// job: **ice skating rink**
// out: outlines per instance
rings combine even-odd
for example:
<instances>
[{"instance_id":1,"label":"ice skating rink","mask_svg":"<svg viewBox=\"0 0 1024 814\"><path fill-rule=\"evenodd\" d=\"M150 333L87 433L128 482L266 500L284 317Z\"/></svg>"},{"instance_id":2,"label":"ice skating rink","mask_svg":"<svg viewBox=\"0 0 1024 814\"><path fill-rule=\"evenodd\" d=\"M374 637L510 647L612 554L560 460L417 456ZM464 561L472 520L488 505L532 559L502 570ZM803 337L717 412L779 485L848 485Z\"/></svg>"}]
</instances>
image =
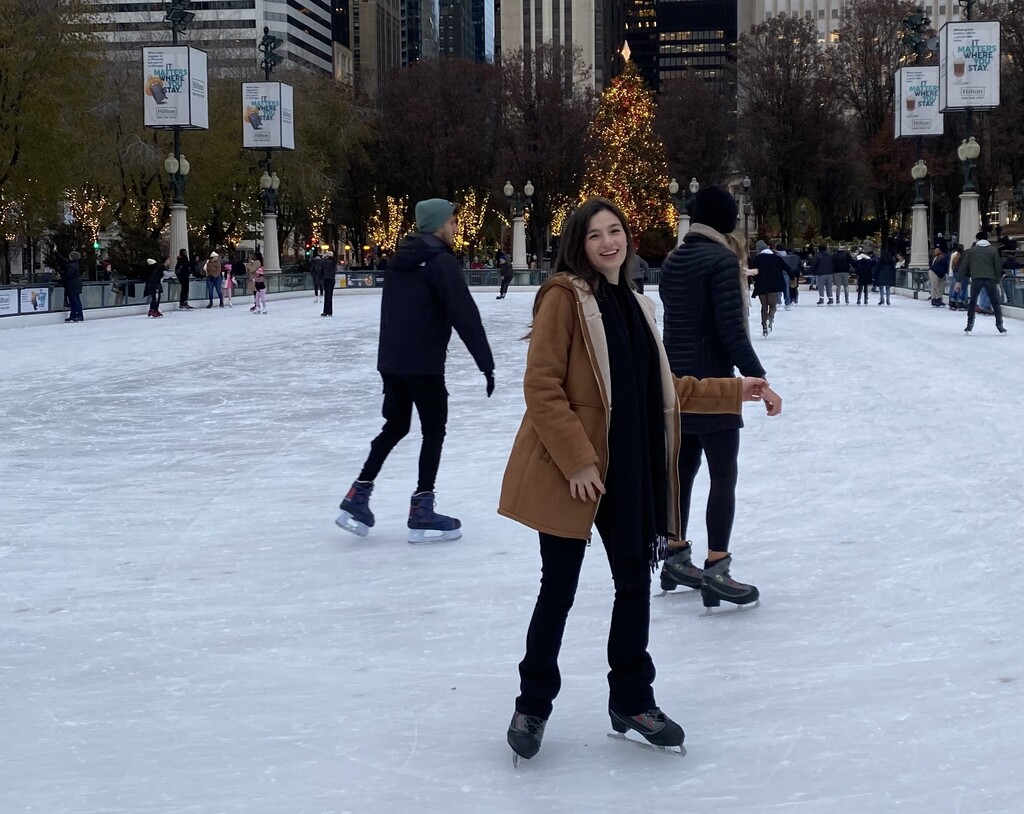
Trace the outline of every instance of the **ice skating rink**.
<instances>
[{"instance_id":1,"label":"ice skating rink","mask_svg":"<svg viewBox=\"0 0 1024 814\"><path fill-rule=\"evenodd\" d=\"M532 293L476 294L498 364L493 399L457 338L447 367L452 414L438 486L439 510L462 517L466 535L456 543L415 547L405 543L407 503L415 484L418 438L412 435L392 454L372 498L378 524L364 540L335 528L336 506L381 425L376 353L379 295L340 295L331 321L310 300L270 301L267 317L240 307L0 331L4 379L0 397L0 807L2 814L478 814L647 811L698 814L1008 814L1024 810L1023 482L1021 396L1024 323L1009 319L1005 339L984 316L969 339L961 333L966 318L897 296L891 306L815 308L812 293L790 313L780 312L771 339L753 341L786 406L777 420L750 404L742 442L734 576L759 585L764 604L752 612L705 620L696 594L653 599L651 648L659 703L687 732L688 757L680 760L608 740L605 649L612 592L604 553L595 536L564 640L562 689L539 756L514 771L505 738L540 567L536 536L495 513L501 475L523 409L521 381ZM703 511L689 531L704 554ZM707 493L706 469L698 478L698 504Z\"/></svg>"}]
</instances>

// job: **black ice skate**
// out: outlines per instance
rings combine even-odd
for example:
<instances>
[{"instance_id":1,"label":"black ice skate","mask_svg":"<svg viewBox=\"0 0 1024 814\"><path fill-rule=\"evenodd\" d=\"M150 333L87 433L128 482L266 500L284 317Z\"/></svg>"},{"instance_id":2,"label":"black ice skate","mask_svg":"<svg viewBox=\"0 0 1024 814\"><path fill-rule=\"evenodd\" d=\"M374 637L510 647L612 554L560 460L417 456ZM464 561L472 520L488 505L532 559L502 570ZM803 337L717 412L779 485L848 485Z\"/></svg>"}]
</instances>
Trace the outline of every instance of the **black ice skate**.
<instances>
[{"instance_id":1,"label":"black ice skate","mask_svg":"<svg viewBox=\"0 0 1024 814\"><path fill-rule=\"evenodd\" d=\"M733 611L749 605L751 609L759 606L759 591L755 586L740 583L732 579L730 575L731 555L713 562L705 562L704 574L701 589L703 603L707 610L703 616L715 616L714 608L718 608L723 600L738 605Z\"/></svg>"},{"instance_id":2,"label":"black ice skate","mask_svg":"<svg viewBox=\"0 0 1024 814\"><path fill-rule=\"evenodd\" d=\"M609 708L609 714L614 734L609 732L609 737L626 741L635 745L668 753L670 747L676 747L680 756L687 754L683 746L685 734L681 726L668 717L657 706L643 713L631 716L623 715ZM646 740L647 744L641 743L626 737L625 733L631 730L637 732Z\"/></svg>"},{"instance_id":3,"label":"black ice skate","mask_svg":"<svg viewBox=\"0 0 1024 814\"><path fill-rule=\"evenodd\" d=\"M456 518L443 515L435 512L435 496L433 492L420 492L413 495L411 501L409 518L407 524L409 529L408 540L411 543L438 542L455 540L461 537L461 522Z\"/></svg>"},{"instance_id":4,"label":"black ice skate","mask_svg":"<svg viewBox=\"0 0 1024 814\"><path fill-rule=\"evenodd\" d=\"M374 526L375 520L368 504L374 485L372 481L360 481L356 480L339 506L342 511L335 522L340 528L362 537L366 537L370 528Z\"/></svg>"},{"instance_id":5,"label":"black ice skate","mask_svg":"<svg viewBox=\"0 0 1024 814\"><path fill-rule=\"evenodd\" d=\"M530 760L539 752L546 724L546 720L536 716L529 716L516 711L513 715L507 733L507 741L514 753L513 766L518 767L520 759Z\"/></svg>"},{"instance_id":6,"label":"black ice skate","mask_svg":"<svg viewBox=\"0 0 1024 814\"><path fill-rule=\"evenodd\" d=\"M673 591L680 586L700 590L704 571L692 563L692 546L688 545L683 548L674 549L670 548L662 569L660 579L662 591L667 592Z\"/></svg>"}]
</instances>

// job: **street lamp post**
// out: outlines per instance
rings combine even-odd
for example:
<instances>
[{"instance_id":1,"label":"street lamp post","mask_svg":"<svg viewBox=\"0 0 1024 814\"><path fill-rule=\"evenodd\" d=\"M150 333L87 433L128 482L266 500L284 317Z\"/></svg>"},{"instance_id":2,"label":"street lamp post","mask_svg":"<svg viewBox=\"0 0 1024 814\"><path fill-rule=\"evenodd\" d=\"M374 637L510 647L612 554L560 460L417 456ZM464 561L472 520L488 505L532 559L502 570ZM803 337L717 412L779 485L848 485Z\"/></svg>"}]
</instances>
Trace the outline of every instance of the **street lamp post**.
<instances>
[{"instance_id":1,"label":"street lamp post","mask_svg":"<svg viewBox=\"0 0 1024 814\"><path fill-rule=\"evenodd\" d=\"M277 216L278 192L280 185L280 178L273 169L273 152L268 149L258 165L264 170L260 178L261 191L260 196L263 209L264 226L263 265L266 273L279 273L281 269L277 229ZM283 44L283 40L269 33L269 27L265 26L258 47L261 56L260 67L265 73L265 81L270 82L273 69L284 59L274 52Z\"/></svg>"},{"instance_id":2,"label":"street lamp post","mask_svg":"<svg viewBox=\"0 0 1024 814\"><path fill-rule=\"evenodd\" d=\"M964 180L963 192L960 196L960 209L959 232L960 242L966 245L970 244L979 228L980 223L979 198L976 181L976 161L980 154L981 148L974 136L970 136L963 140L957 151L958 158L961 162ZM969 118L971 113L969 108L968 113Z\"/></svg>"},{"instance_id":3,"label":"street lamp post","mask_svg":"<svg viewBox=\"0 0 1024 814\"><path fill-rule=\"evenodd\" d=\"M514 271L527 271L528 267L526 247L525 224L525 212L532 204L532 197L536 189L528 179L522 193L518 192L509 180L505 184L503 190L507 200L513 220L512 266Z\"/></svg>"},{"instance_id":4,"label":"street lamp post","mask_svg":"<svg viewBox=\"0 0 1024 814\"><path fill-rule=\"evenodd\" d=\"M188 250L187 208L184 202L184 192L189 165L181 153L180 136L180 126L173 126L173 152L164 162L165 169L171 177L174 196L171 208L171 226L170 257L176 257L182 248ZM165 22L170 22L172 35L172 45L177 46L179 36L194 19L195 13L188 10L191 0L171 0L166 5Z\"/></svg>"},{"instance_id":5,"label":"street lamp post","mask_svg":"<svg viewBox=\"0 0 1024 814\"><path fill-rule=\"evenodd\" d=\"M806 203L800 203L800 213L797 224L797 234L792 242L792 247L795 249L798 245L802 245L804 241L803 236L806 230L808 222L808 208Z\"/></svg>"},{"instance_id":6,"label":"street lamp post","mask_svg":"<svg viewBox=\"0 0 1024 814\"><path fill-rule=\"evenodd\" d=\"M928 268L929 264L928 249L929 244L928 235L928 205L924 198L924 181L928 174L927 166L922 159L918 159L911 171L911 175L915 183L915 199L912 210L911 249L909 268L914 269Z\"/></svg>"},{"instance_id":7,"label":"street lamp post","mask_svg":"<svg viewBox=\"0 0 1024 814\"><path fill-rule=\"evenodd\" d=\"M669 192L678 215L677 224L677 246L682 244L684 239L690 228L693 204L700 187L694 176L683 194L679 196L680 188L675 178L670 179Z\"/></svg>"},{"instance_id":8,"label":"street lamp post","mask_svg":"<svg viewBox=\"0 0 1024 814\"><path fill-rule=\"evenodd\" d=\"M175 152L168 155L163 164L165 170L169 176L173 190L173 202L171 206L171 231L170 242L171 256L176 257L181 248L188 250L187 217L187 208L184 202L184 191L191 165L181 151L178 142L178 132L176 127L175 132Z\"/></svg>"}]
</instances>

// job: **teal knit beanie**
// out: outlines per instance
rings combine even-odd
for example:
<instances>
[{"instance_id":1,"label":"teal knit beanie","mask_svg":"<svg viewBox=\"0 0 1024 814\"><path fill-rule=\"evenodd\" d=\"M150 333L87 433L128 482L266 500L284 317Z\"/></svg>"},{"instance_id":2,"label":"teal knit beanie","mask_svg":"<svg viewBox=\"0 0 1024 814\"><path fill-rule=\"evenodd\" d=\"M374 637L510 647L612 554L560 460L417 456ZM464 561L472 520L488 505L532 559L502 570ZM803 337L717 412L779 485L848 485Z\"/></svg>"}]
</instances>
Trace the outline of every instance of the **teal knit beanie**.
<instances>
[{"instance_id":1,"label":"teal knit beanie","mask_svg":"<svg viewBox=\"0 0 1024 814\"><path fill-rule=\"evenodd\" d=\"M416 228L418 232L433 234L439 230L457 211L457 206L447 200L435 198L418 202L415 207Z\"/></svg>"}]
</instances>

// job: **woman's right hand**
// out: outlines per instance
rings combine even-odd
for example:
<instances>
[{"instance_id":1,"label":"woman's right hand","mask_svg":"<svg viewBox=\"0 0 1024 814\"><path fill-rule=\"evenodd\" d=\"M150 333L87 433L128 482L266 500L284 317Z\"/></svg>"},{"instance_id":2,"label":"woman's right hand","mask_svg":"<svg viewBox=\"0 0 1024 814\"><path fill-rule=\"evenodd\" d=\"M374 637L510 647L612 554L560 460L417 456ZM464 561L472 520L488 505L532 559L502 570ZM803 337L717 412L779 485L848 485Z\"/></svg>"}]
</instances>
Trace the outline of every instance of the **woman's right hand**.
<instances>
[{"instance_id":1,"label":"woman's right hand","mask_svg":"<svg viewBox=\"0 0 1024 814\"><path fill-rule=\"evenodd\" d=\"M590 501L596 501L600 495L605 494L605 488L602 482L596 465L591 464L581 468L570 474L569 479L570 494L575 499Z\"/></svg>"}]
</instances>

